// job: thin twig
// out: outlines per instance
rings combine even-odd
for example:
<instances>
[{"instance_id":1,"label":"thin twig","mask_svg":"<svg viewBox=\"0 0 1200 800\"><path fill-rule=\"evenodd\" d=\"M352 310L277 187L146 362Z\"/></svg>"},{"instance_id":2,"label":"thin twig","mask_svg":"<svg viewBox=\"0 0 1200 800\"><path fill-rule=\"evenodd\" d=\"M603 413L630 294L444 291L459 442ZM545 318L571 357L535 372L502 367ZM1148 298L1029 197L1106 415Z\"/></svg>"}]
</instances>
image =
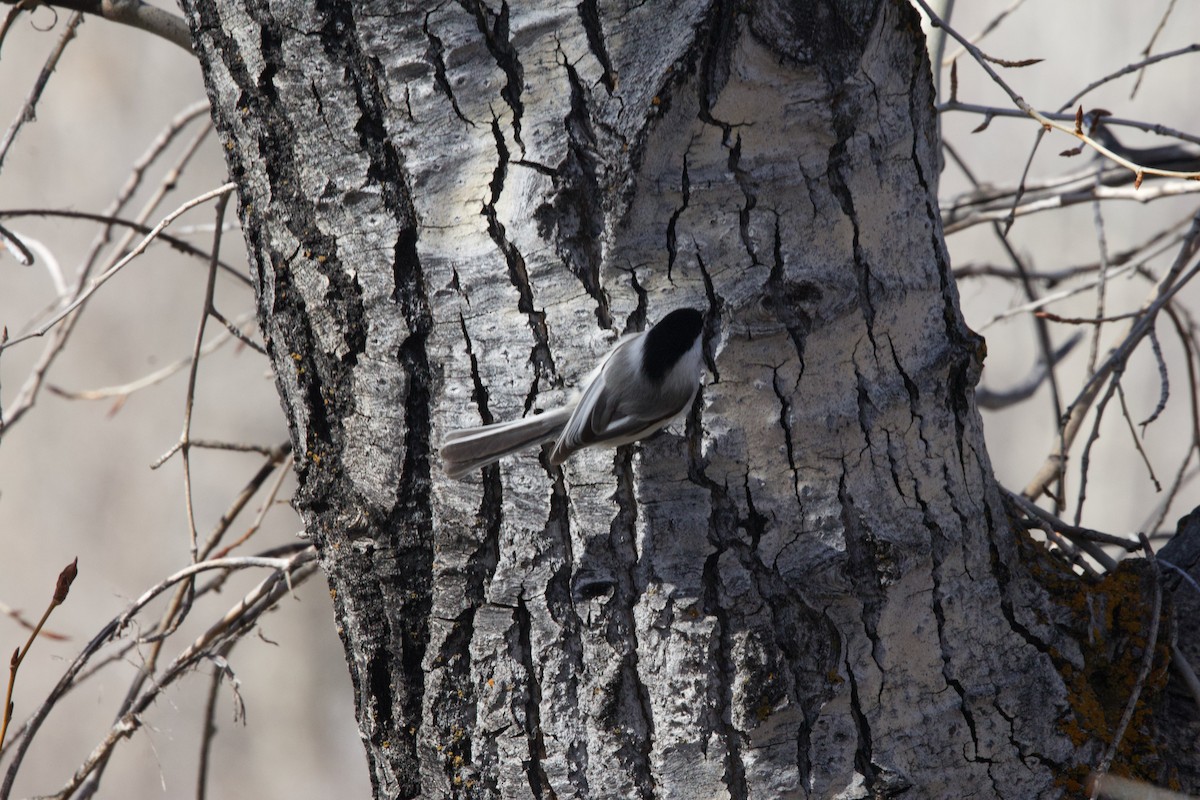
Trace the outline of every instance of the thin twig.
<instances>
[{"instance_id":1,"label":"thin twig","mask_svg":"<svg viewBox=\"0 0 1200 800\"><path fill-rule=\"evenodd\" d=\"M1200 680L1186 655L1176 642L1172 647L1172 665L1188 689L1196 706L1200 710Z\"/></svg>"},{"instance_id":2,"label":"thin twig","mask_svg":"<svg viewBox=\"0 0 1200 800\"><path fill-rule=\"evenodd\" d=\"M1135 447L1147 469L1148 475L1154 486L1156 492L1162 492L1162 487L1156 475L1149 457L1141 443L1133 424L1122 385L1117 383L1117 393L1122 411L1122 418L1126 423L1126 428Z\"/></svg>"},{"instance_id":3,"label":"thin twig","mask_svg":"<svg viewBox=\"0 0 1200 800\"><path fill-rule=\"evenodd\" d=\"M1100 200L1127 200L1144 204L1164 198L1191 194L1200 192L1200 181L1188 180L1170 180L1140 187L1118 187L1106 186L1089 188L1018 203L1010 207L973 210L956 219L946 221L944 231L947 236L982 223L1002 221Z\"/></svg>"},{"instance_id":4,"label":"thin twig","mask_svg":"<svg viewBox=\"0 0 1200 800\"><path fill-rule=\"evenodd\" d=\"M1149 41L1142 52L1143 57L1149 56L1158 37L1165 28L1167 21L1175 9L1176 4L1176 0L1170 0L1168 6L1164 12ZM1138 76L1130 93L1130 100L1134 99L1142 83L1145 73L1144 65L1138 69Z\"/></svg>"},{"instance_id":5,"label":"thin twig","mask_svg":"<svg viewBox=\"0 0 1200 800\"><path fill-rule=\"evenodd\" d=\"M161 383L191 365L193 359L189 356L180 359L138 379L122 384L86 390L70 390L51 384L47 385L48 390L60 397L73 400L85 400L89 401L116 398L123 399L139 391ZM234 336L227 330L205 344L200 353L201 357L208 356L226 344ZM237 322L244 324L254 318L253 314L247 314ZM194 441L192 446L201 446ZM232 445L228 449L236 449ZM246 448L253 449L253 445Z\"/></svg>"},{"instance_id":6,"label":"thin twig","mask_svg":"<svg viewBox=\"0 0 1200 800\"><path fill-rule=\"evenodd\" d=\"M290 474L291 456L279 463L275 480L269 488L263 501L253 521L244 533L230 544L214 552L214 557L224 557L247 541L260 529L267 514L273 507L284 482ZM215 546L215 542L211 542L207 547Z\"/></svg>"},{"instance_id":7,"label":"thin twig","mask_svg":"<svg viewBox=\"0 0 1200 800\"><path fill-rule=\"evenodd\" d=\"M978 34L970 38L973 43L980 42L998 28L1003 21L1023 4L1026 0L1013 0L1008 7L1002 10L985 25ZM933 63L939 63L944 67L948 66L966 51L961 47L948 56L938 59Z\"/></svg>"},{"instance_id":8,"label":"thin twig","mask_svg":"<svg viewBox=\"0 0 1200 800\"><path fill-rule=\"evenodd\" d=\"M1116 568L1117 564L1115 560L1096 545L1105 545L1119 547L1129 552L1137 550L1139 546L1138 542L1076 525L1069 524L1041 508L1022 495L1005 489L1003 493L1007 500L1031 518L1043 520L1055 530L1064 535L1110 571Z\"/></svg>"},{"instance_id":9,"label":"thin twig","mask_svg":"<svg viewBox=\"0 0 1200 800\"><path fill-rule=\"evenodd\" d=\"M51 600L38 622L34 625L24 646L14 651L10 660L10 668L3 709L0 715L0 751L2 751L14 707L12 697L18 671L20 666L53 610L66 600L71 585L77 575L77 567L78 559L76 558L60 572Z\"/></svg>"},{"instance_id":10,"label":"thin twig","mask_svg":"<svg viewBox=\"0 0 1200 800\"><path fill-rule=\"evenodd\" d=\"M1139 529L1153 531L1159 529L1175 499L1184 485L1198 474L1196 470L1188 471L1193 457L1200 455L1200 397L1198 391L1200 380L1196 368L1196 356L1199 349L1193 345L1195 331L1190 324L1185 324L1181 314L1174 304L1167 304L1164 308L1176 331L1185 353L1185 364L1188 372L1189 402L1192 434L1188 449L1180 463L1170 487L1154 511L1146 519Z\"/></svg>"},{"instance_id":11,"label":"thin twig","mask_svg":"<svg viewBox=\"0 0 1200 800\"><path fill-rule=\"evenodd\" d=\"M1147 175L1193 179L1200 178L1200 172L1182 172L1155 168L1137 164L1123 157L1082 131L1077 124L1071 126L1063 125L1051 115L1047 115L1034 108L1009 86L992 67L989 62L996 60L987 56L953 28L945 25L932 10L924 0L913 0L923 9L934 24L945 29L946 33L960 42L995 83L1007 94L1014 105L1028 116L1041 124L1044 130L1057 130L1074 137L1105 157L1138 175L1138 185L1142 176ZM1144 60L1150 63L1179 53L1175 53ZM1194 45L1195 49L1200 50L1200 45Z\"/></svg>"},{"instance_id":12,"label":"thin twig","mask_svg":"<svg viewBox=\"0 0 1200 800\"><path fill-rule=\"evenodd\" d=\"M1178 234L1172 236L1173 231L1189 222L1193 216L1190 211L1181 221L1151 235L1148 239L1111 256L1109 260L1109 268L1117 268L1125 265L1153 247L1159 246L1163 249L1147 253L1135 267L1140 274L1147 274L1143 263L1158 253L1175 245L1183 237ZM1051 270L1029 270L1030 278L1045 283L1049 289L1069 279L1096 272L1101 268L1097 261ZM1010 279L1017 278L1016 270L991 264L967 263L953 267L953 273L956 278L979 277L983 276Z\"/></svg>"},{"instance_id":13,"label":"thin twig","mask_svg":"<svg viewBox=\"0 0 1200 800\"><path fill-rule=\"evenodd\" d=\"M1200 212L1196 213L1188 233L1183 240L1176 258L1168 272L1155 287L1154 299L1146 304L1145 311L1131 326L1126 336L1085 383L1067 410L1067 418L1055 443L1043 464L1023 492L1026 497L1036 499L1057 479L1065 465L1065 458L1082 423L1084 417L1094 401L1102 384L1123 367L1130 355L1153 325L1158 312L1200 271L1200 264L1183 273L1195 254L1200 230Z\"/></svg>"},{"instance_id":14,"label":"thin twig","mask_svg":"<svg viewBox=\"0 0 1200 800\"><path fill-rule=\"evenodd\" d=\"M1084 282L1048 295L1042 296L1032 301L1008 308L998 313L977 328L981 333L996 324L1010 318L1032 312L1040 313L1044 318L1059 322L1071 322L1071 318L1060 318L1049 315L1040 310L1047 306L1065 300L1089 290L1098 285L1100 279L1098 275ZM1135 265L1127 265L1113 270L1110 277L1116 277L1133 272ZM1093 321L1080 319L1079 323Z\"/></svg>"},{"instance_id":15,"label":"thin twig","mask_svg":"<svg viewBox=\"0 0 1200 800\"><path fill-rule=\"evenodd\" d=\"M47 217L102 222L110 226L125 227L143 235L149 234L153 227L135 221L107 214L79 211L68 209L26 208L0 210L0 219L26 217ZM180 253L203 260L206 265L211 259L211 254L180 237L164 232L159 232L158 239ZM220 261L219 266L224 273L248 287L253 287L253 281L243 271L224 261ZM191 230L180 233L194 232L200 226L188 226Z\"/></svg>"},{"instance_id":16,"label":"thin twig","mask_svg":"<svg viewBox=\"0 0 1200 800\"><path fill-rule=\"evenodd\" d=\"M1065 537L1061 536L1047 520L1040 517L1030 517L1027 525L1041 530L1048 540L1058 547L1071 565L1080 569L1082 573L1090 578L1097 578L1101 577L1100 573L1091 565L1078 547Z\"/></svg>"},{"instance_id":17,"label":"thin twig","mask_svg":"<svg viewBox=\"0 0 1200 800\"><path fill-rule=\"evenodd\" d=\"M1169 398L1170 389L1169 378L1167 367L1156 332L1156 328L1152 326L1147 335L1151 345L1152 352L1155 357L1160 379L1160 396L1155 408L1149 417L1139 423L1144 433L1145 428L1156 420L1165 408Z\"/></svg>"},{"instance_id":18,"label":"thin twig","mask_svg":"<svg viewBox=\"0 0 1200 800\"><path fill-rule=\"evenodd\" d=\"M186 202L162 219L137 246L110 268L90 282L83 292L65 307L31 333L11 339L0 345L0 350L6 349L27 340L43 336L59 322L81 306L105 283L124 267L144 252L151 242L157 238L158 234L180 216L195 207L214 199L226 198L237 186L233 183L228 183L204 193Z\"/></svg>"},{"instance_id":19,"label":"thin twig","mask_svg":"<svg viewBox=\"0 0 1200 800\"><path fill-rule=\"evenodd\" d=\"M46 5L88 14L150 33L174 44L192 54L190 30L185 18L139 0L43 0ZM3 2L16 2L16 0L3 0Z\"/></svg>"},{"instance_id":20,"label":"thin twig","mask_svg":"<svg viewBox=\"0 0 1200 800\"><path fill-rule=\"evenodd\" d=\"M210 532L200 550L201 556L207 558L213 553L237 517L274 471L279 470L285 475L289 471L283 467L291 463L291 443L286 443L267 453L265 461L238 494ZM266 504L263 509L269 509L272 504Z\"/></svg>"},{"instance_id":21,"label":"thin twig","mask_svg":"<svg viewBox=\"0 0 1200 800\"><path fill-rule=\"evenodd\" d=\"M26 630L31 631L35 629L35 623L28 620L20 610L12 607L4 603L0 602L0 613L14 621L17 625ZM48 630L43 627L39 634L43 638L51 640L62 641L69 639L67 635Z\"/></svg>"},{"instance_id":22,"label":"thin twig","mask_svg":"<svg viewBox=\"0 0 1200 800\"><path fill-rule=\"evenodd\" d=\"M34 406L48 371L63 351L81 316L81 308L68 315L56 329L36 363L32 368L7 414L0 413L0 437ZM190 122L208 110L207 104L194 103L176 115L133 165L128 178L104 212L112 217L120 214L142 184L146 173ZM156 190L134 220L143 224L177 184L184 168L193 158L211 126L210 122L191 140L161 180ZM77 273L70 296L75 297L85 290L89 278L99 263L100 256L110 241L113 225L106 225L93 241ZM129 230L114 247L113 253L102 270L112 265L133 241L134 233Z\"/></svg>"},{"instance_id":23,"label":"thin twig","mask_svg":"<svg viewBox=\"0 0 1200 800\"><path fill-rule=\"evenodd\" d=\"M70 15L58 40L43 66L28 95L21 111L0 140L0 168L16 136L26 122L31 121L36 117L35 109L49 79L56 69L67 44L74 38L77 29L82 20L82 15L77 12Z\"/></svg>"},{"instance_id":24,"label":"thin twig","mask_svg":"<svg viewBox=\"0 0 1200 800\"><path fill-rule=\"evenodd\" d=\"M215 721L216 708L220 685L227 672L231 672L225 660L236 642L229 642L220 648L214 655L214 663L218 656L223 663L215 667L211 677L202 720L202 729L198 764L197 787L196 796L197 800L204 800L207 796L207 784L212 742L217 732Z\"/></svg>"},{"instance_id":25,"label":"thin twig","mask_svg":"<svg viewBox=\"0 0 1200 800\"><path fill-rule=\"evenodd\" d=\"M1107 389L1095 406L1092 429L1085 441L1080 458L1079 483L1074 515L1074 521L1076 525L1080 524L1087 493L1087 489L1092 448L1100 437L1100 429L1107 406L1119 387L1124 368L1123 362L1115 368L1107 385Z\"/></svg>"},{"instance_id":26,"label":"thin twig","mask_svg":"<svg viewBox=\"0 0 1200 800\"><path fill-rule=\"evenodd\" d=\"M259 595L261 602L248 612L245 622L251 624L293 585L307 577L316 567L316 550L308 545L287 558L241 557L210 560L191 565L158 582L103 627L68 667L63 675L25 725L22 736L17 740L16 750L0 785L0 798L8 798L14 781L29 745L40 729L50 711L75 683L76 679L97 652L128 626L133 617L167 589L205 571L258 568L272 569L280 587ZM113 730L128 728L127 733L132 733L134 720L156 697L192 663L197 654L191 651L190 661L181 656L172 664L175 670L152 683L147 693L137 692L127 708L123 708ZM107 746L102 743L92 755L104 751L99 760L89 760L88 774L99 766L120 736L113 737ZM209 632L229 631L236 621L230 618L230 611ZM250 627L238 624L232 633L243 635ZM244 601L233 610L244 607Z\"/></svg>"},{"instance_id":27,"label":"thin twig","mask_svg":"<svg viewBox=\"0 0 1200 800\"><path fill-rule=\"evenodd\" d=\"M199 323L194 342L186 389L183 428L180 436L181 454L183 469L184 493L188 525L190 549L193 561L198 560L198 545L192 491L190 451L189 442L199 364L207 322L214 307L215 284L220 247L223 235L222 223L229 197L227 193L218 197L215 209L215 226L212 248L212 256Z\"/></svg>"},{"instance_id":28,"label":"thin twig","mask_svg":"<svg viewBox=\"0 0 1200 800\"><path fill-rule=\"evenodd\" d=\"M141 715L157 698L161 693L200 660L210 653L213 646L240 636L249 631L260 616L291 590L295 582L306 578L316 570L315 552L305 551L310 557L292 569L280 568L261 582L171 662L158 679L139 695L128 711L115 722L109 732L77 770L70 780L52 797L66 799L72 795L92 772L107 761L118 741L132 735L142 724ZM239 561L248 559L223 559L223 561Z\"/></svg>"}]
</instances>

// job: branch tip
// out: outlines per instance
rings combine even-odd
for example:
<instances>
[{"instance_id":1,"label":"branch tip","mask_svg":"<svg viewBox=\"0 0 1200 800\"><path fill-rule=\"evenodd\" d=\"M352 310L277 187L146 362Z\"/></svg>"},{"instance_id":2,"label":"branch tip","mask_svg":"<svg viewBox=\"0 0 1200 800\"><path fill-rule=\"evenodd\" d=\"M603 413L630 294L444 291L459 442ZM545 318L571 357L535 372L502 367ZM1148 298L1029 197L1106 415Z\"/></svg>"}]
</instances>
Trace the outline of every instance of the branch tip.
<instances>
[{"instance_id":1,"label":"branch tip","mask_svg":"<svg viewBox=\"0 0 1200 800\"><path fill-rule=\"evenodd\" d=\"M78 572L77 565L78 559L77 557L61 571L58 577L52 603L57 606L63 603L66 599L71 585L77 576Z\"/></svg>"}]
</instances>

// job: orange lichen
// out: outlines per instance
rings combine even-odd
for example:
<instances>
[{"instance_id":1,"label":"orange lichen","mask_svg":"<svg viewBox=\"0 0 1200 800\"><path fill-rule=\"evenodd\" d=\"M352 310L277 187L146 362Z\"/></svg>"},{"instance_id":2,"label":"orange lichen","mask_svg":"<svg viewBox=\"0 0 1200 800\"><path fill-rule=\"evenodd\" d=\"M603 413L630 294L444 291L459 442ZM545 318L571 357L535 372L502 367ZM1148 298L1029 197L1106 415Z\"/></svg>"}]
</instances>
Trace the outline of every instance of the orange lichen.
<instances>
[{"instance_id":1,"label":"orange lichen","mask_svg":"<svg viewBox=\"0 0 1200 800\"><path fill-rule=\"evenodd\" d=\"M1060 721L1060 727L1080 752L1103 752L1113 739L1132 696L1136 693L1146 647L1154 647L1153 661L1113 760L1113 772L1163 785L1171 772L1160 755L1154 721L1154 707L1166 684L1170 659L1170 611L1164 596L1156 642L1148 642L1154 605L1156 573L1152 565L1144 559L1130 558L1120 563L1117 569L1097 581L1074 573L1029 537L1023 534L1019 545L1022 561L1048 593L1059 613L1054 620L1044 620L1078 645L1083 661L1082 667L1051 646L1050 655L1066 689L1070 711ZM1077 796L1094 764L1081 763L1059 780L1070 796Z\"/></svg>"}]
</instances>

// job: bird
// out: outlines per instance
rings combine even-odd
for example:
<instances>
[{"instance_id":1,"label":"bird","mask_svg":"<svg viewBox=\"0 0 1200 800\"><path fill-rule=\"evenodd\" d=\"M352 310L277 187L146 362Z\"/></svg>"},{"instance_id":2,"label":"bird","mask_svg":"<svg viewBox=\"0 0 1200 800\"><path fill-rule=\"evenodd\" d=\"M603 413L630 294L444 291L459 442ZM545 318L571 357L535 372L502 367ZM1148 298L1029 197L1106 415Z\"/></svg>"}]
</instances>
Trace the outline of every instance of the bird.
<instances>
[{"instance_id":1,"label":"bird","mask_svg":"<svg viewBox=\"0 0 1200 800\"><path fill-rule=\"evenodd\" d=\"M530 417L449 432L443 439L439 453L446 476L458 480L504 457L554 440L549 462L556 467L581 448L600 446L615 447L646 438L689 410L701 383L703 314L693 307L674 309L649 329L621 337L589 375L580 390L564 405Z\"/></svg>"}]
</instances>

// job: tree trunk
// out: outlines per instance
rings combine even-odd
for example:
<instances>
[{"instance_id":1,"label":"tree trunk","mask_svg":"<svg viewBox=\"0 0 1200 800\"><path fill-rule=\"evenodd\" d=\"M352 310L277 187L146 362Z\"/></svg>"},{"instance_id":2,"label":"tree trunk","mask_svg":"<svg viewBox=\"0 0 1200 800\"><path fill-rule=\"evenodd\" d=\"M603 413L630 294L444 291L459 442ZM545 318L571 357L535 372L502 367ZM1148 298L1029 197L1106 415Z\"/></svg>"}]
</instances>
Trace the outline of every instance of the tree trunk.
<instances>
[{"instance_id":1,"label":"tree trunk","mask_svg":"<svg viewBox=\"0 0 1200 800\"><path fill-rule=\"evenodd\" d=\"M377 797L1044 797L1077 787L1113 731L1134 676L1106 677L1114 696L1100 696L1089 660L1116 623L1078 600L1112 599L1111 584L1085 588L1013 528L990 470L973 393L984 348L960 317L935 199L939 166L930 75L916 13L902 0L729 3L425 4L242 5L228 0L187 1L231 171L241 187L241 213L259 284L260 316L298 455L299 506L330 578ZM687 305L706 310L705 352L710 376L686 423L630 448L582 451L560 470L532 451L457 483L442 475L434 446L448 429L521 416L560 402L616 337ZM1149 580L1133 568L1119 574L1126 590Z\"/></svg>"}]
</instances>

